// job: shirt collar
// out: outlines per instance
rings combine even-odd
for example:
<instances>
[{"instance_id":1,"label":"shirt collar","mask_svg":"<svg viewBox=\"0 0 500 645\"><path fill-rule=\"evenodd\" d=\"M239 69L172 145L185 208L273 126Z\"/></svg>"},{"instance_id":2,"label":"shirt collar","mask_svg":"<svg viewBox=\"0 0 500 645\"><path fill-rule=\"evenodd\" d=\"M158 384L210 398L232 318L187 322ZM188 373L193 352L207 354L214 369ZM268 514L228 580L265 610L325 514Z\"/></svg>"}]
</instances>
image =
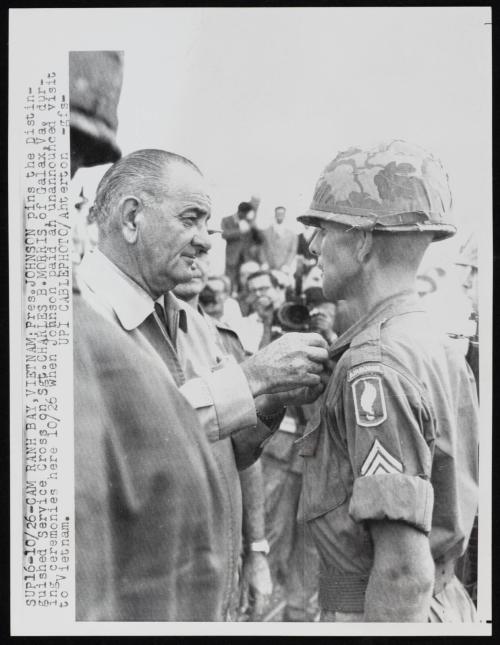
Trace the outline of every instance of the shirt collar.
<instances>
[{"instance_id":1,"label":"shirt collar","mask_svg":"<svg viewBox=\"0 0 500 645\"><path fill-rule=\"evenodd\" d=\"M417 296L413 290L404 290L386 298L380 302L365 315L344 332L335 342L330 349L330 356L335 357L342 353L350 344L356 335L371 325L392 317L396 315L412 311L425 311Z\"/></svg>"},{"instance_id":2,"label":"shirt collar","mask_svg":"<svg viewBox=\"0 0 500 645\"><path fill-rule=\"evenodd\" d=\"M169 328L170 330L174 330L178 326L183 332L187 333L187 315L186 308L190 306L185 303L169 291L157 300L164 308L168 322Z\"/></svg>"},{"instance_id":3,"label":"shirt collar","mask_svg":"<svg viewBox=\"0 0 500 645\"><path fill-rule=\"evenodd\" d=\"M155 302L147 292L130 278L99 250L95 249L86 253L79 267L78 273L95 293L102 295L112 308L124 329L130 331L142 324L147 317L153 313ZM155 300L164 307L170 327L172 330L176 321L185 332L187 328L186 315L178 299L172 293L168 293Z\"/></svg>"}]
</instances>

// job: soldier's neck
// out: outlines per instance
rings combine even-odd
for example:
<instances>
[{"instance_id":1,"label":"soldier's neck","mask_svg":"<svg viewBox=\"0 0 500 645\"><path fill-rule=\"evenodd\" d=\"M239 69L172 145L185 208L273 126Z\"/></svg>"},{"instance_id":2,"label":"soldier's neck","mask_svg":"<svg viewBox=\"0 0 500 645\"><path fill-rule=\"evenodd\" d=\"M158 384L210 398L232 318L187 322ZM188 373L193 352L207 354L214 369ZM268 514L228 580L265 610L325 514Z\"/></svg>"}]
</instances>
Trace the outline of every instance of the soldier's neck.
<instances>
[{"instance_id":1,"label":"soldier's neck","mask_svg":"<svg viewBox=\"0 0 500 645\"><path fill-rule=\"evenodd\" d=\"M337 304L337 312L336 317L337 321L336 330L339 335L343 333L376 307L382 301L406 290L411 290L415 288L415 275L412 273L401 272L400 274L394 273L379 274L370 279L365 279L350 293L346 299L340 300Z\"/></svg>"}]
</instances>

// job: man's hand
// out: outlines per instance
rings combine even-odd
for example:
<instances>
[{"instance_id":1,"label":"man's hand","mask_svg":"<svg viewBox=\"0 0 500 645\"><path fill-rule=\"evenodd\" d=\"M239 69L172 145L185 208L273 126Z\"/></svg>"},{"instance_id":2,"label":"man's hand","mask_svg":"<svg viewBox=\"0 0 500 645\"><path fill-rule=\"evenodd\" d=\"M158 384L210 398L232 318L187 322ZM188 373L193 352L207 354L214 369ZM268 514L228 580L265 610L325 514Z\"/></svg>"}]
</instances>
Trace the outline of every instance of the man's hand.
<instances>
[{"instance_id":1,"label":"man's hand","mask_svg":"<svg viewBox=\"0 0 500 645\"><path fill-rule=\"evenodd\" d=\"M298 406L313 403L323 392L325 388L324 381L315 386L302 387L278 393L261 395L255 399L255 406L258 412L264 415L272 415L283 407L289 405ZM329 378L325 371L325 377Z\"/></svg>"},{"instance_id":2,"label":"man's hand","mask_svg":"<svg viewBox=\"0 0 500 645\"><path fill-rule=\"evenodd\" d=\"M328 359L327 343L319 334L291 332L274 341L240 364L246 377L253 396L266 393L283 392L303 387L314 387L320 385Z\"/></svg>"},{"instance_id":3,"label":"man's hand","mask_svg":"<svg viewBox=\"0 0 500 645\"><path fill-rule=\"evenodd\" d=\"M240 602L239 612L248 614L250 620L255 620L259 618L263 612L272 592L272 583L270 571L267 559L264 553L254 552L250 552L244 556L242 572Z\"/></svg>"}]
</instances>

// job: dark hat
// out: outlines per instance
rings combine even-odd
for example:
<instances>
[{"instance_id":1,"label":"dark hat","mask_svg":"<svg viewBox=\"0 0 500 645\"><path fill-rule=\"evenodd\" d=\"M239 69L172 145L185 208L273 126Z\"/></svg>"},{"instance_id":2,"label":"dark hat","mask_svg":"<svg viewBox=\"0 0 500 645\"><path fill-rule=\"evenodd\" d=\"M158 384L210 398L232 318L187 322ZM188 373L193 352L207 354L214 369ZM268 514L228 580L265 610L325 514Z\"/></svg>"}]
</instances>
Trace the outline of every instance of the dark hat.
<instances>
[{"instance_id":1,"label":"dark hat","mask_svg":"<svg viewBox=\"0 0 500 645\"><path fill-rule=\"evenodd\" d=\"M117 110L123 79L123 53L118 51L75 51L69 53L70 113L71 139L71 148L79 150L84 159L83 165L90 166L118 161L121 156L121 151L116 142L116 134L118 125Z\"/></svg>"}]
</instances>

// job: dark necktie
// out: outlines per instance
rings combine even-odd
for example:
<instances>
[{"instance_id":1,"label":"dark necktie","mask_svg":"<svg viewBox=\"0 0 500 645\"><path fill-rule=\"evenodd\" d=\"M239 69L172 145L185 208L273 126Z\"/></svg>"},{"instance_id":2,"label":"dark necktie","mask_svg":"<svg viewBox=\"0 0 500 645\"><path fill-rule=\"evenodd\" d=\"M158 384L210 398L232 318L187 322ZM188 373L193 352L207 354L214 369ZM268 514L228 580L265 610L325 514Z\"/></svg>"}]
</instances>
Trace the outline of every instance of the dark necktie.
<instances>
[{"instance_id":1,"label":"dark necktie","mask_svg":"<svg viewBox=\"0 0 500 645\"><path fill-rule=\"evenodd\" d=\"M163 307L159 302L155 302L154 305L155 311L157 315L160 320L163 327L169 337L170 337L168 322L166 317L164 308Z\"/></svg>"}]
</instances>

